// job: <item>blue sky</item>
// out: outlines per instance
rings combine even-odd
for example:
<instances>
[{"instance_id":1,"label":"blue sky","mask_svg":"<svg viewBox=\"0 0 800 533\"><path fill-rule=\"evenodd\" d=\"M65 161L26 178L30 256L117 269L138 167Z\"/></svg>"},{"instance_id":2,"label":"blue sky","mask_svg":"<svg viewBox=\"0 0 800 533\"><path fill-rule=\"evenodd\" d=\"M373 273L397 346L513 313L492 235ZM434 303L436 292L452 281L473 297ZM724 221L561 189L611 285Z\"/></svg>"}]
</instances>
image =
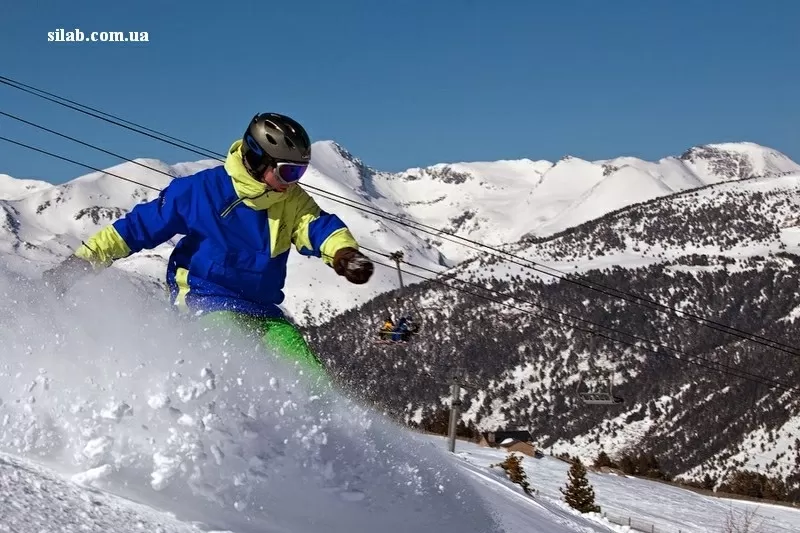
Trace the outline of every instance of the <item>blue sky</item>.
<instances>
[{"instance_id":1,"label":"blue sky","mask_svg":"<svg viewBox=\"0 0 800 533\"><path fill-rule=\"evenodd\" d=\"M796 28L800 3L787 1L757 2L636 1L482 2L474 0L373 2L368 0L283 2L245 1L236 2L140 0L133 2L41 0L6 4L0 22L0 74L121 116L223 153L255 112L271 110L290 114L307 126L313 140L334 139L371 166L389 171L444 162L523 158L556 160L566 154L593 160L628 155L651 159L680 154L685 148L702 143L747 140L774 147L800 162L800 72L797 61L800 42ZM1 85L0 109L131 157L153 157L172 163L200 158L196 155L97 121ZM0 142L0 173L59 182L89 172L85 169ZM0 116L0 134L100 167L117 164L117 159L76 145ZM149 43L47 43L47 32L59 28L93 31L148 31Z\"/></svg>"}]
</instances>

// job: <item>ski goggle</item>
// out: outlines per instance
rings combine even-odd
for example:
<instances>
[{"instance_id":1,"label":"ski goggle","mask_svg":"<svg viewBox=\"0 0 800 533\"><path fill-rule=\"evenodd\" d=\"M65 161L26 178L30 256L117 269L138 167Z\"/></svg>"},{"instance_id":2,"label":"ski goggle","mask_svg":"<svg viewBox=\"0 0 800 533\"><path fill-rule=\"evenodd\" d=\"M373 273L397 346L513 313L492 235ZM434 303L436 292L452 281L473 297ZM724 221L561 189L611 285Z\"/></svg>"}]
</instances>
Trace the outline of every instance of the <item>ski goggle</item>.
<instances>
[{"instance_id":1,"label":"ski goggle","mask_svg":"<svg viewBox=\"0 0 800 533\"><path fill-rule=\"evenodd\" d=\"M308 164L302 164L287 162L276 162L276 171L275 173L279 180L286 184L290 184L299 181L306 171L308 167Z\"/></svg>"}]
</instances>

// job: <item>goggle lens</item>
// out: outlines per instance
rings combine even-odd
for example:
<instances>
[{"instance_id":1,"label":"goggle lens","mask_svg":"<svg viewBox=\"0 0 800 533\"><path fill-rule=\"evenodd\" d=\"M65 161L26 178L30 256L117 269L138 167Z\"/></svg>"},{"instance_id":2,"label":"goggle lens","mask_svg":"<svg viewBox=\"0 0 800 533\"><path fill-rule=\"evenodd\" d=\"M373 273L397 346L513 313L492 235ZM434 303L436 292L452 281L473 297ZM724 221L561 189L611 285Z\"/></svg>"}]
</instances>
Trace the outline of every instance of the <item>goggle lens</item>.
<instances>
[{"instance_id":1,"label":"goggle lens","mask_svg":"<svg viewBox=\"0 0 800 533\"><path fill-rule=\"evenodd\" d=\"M293 183L299 181L306 171L308 167L308 164L286 163L277 163L277 173L280 179L287 183Z\"/></svg>"}]
</instances>

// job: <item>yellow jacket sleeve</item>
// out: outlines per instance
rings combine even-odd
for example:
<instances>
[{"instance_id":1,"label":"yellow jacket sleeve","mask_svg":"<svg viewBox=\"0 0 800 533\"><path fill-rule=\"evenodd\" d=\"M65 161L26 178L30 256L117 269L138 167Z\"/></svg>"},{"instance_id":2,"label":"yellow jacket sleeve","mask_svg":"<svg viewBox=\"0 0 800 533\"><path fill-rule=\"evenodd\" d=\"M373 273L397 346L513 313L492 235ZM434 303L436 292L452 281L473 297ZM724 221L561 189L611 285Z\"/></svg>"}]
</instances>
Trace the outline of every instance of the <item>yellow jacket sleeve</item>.
<instances>
[{"instance_id":1,"label":"yellow jacket sleeve","mask_svg":"<svg viewBox=\"0 0 800 533\"><path fill-rule=\"evenodd\" d=\"M96 268L104 268L109 266L117 259L126 257L131 254L131 250L112 224L96 233L86 241L75 251L75 255L89 262Z\"/></svg>"}]
</instances>

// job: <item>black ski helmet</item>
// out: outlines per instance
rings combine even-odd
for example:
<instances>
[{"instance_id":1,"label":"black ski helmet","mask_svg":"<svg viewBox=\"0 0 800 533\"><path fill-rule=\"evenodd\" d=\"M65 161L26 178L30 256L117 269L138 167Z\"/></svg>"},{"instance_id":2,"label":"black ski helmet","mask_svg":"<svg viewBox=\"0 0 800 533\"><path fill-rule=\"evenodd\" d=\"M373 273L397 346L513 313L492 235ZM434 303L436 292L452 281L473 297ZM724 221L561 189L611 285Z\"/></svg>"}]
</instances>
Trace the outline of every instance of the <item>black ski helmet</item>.
<instances>
[{"instance_id":1,"label":"black ski helmet","mask_svg":"<svg viewBox=\"0 0 800 533\"><path fill-rule=\"evenodd\" d=\"M242 154L245 165L254 177L259 177L271 162L289 162L309 164L311 155L311 143L308 135L304 128L296 121L288 116L276 113L262 113L254 116L249 125L243 137Z\"/></svg>"}]
</instances>

